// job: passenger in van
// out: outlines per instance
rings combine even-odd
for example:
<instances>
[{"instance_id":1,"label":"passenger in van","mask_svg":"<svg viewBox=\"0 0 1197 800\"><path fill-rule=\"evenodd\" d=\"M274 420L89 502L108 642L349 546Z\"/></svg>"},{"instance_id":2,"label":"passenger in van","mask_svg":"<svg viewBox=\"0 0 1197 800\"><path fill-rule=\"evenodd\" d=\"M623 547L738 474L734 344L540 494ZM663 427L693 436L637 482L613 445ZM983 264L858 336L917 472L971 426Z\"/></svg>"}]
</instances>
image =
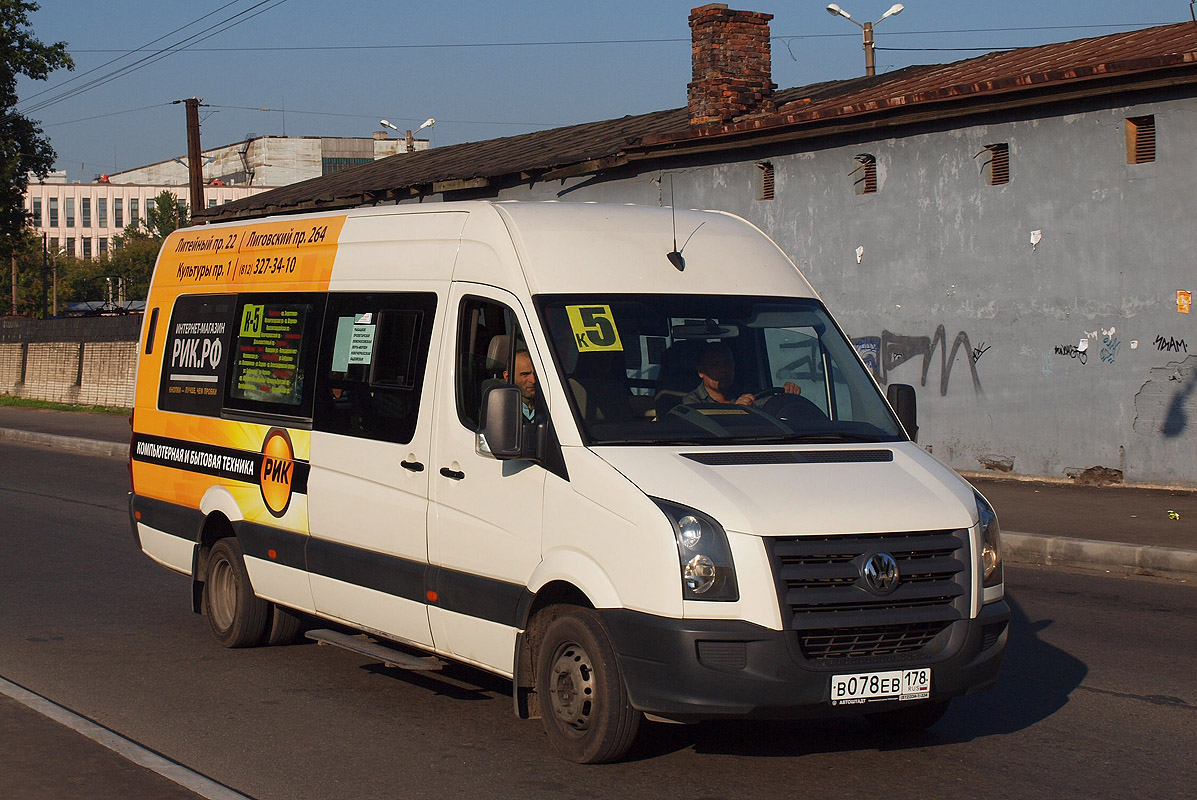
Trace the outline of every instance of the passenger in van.
<instances>
[{"instance_id":1,"label":"passenger in van","mask_svg":"<svg viewBox=\"0 0 1197 800\"><path fill-rule=\"evenodd\" d=\"M516 350L514 357L515 375L513 383L521 390L523 416L528 423L536 421L535 399L537 391L537 381L535 371L528 351L524 349ZM503 374L504 380L511 381L510 372L505 370Z\"/></svg>"},{"instance_id":2,"label":"passenger in van","mask_svg":"<svg viewBox=\"0 0 1197 800\"><path fill-rule=\"evenodd\" d=\"M712 342L706 344L699 353L697 368L700 383L696 388L684 396L681 401L684 405L706 404L745 405L750 406L755 404L756 396L752 393L744 393L734 396L732 387L735 381L735 363L730 347L720 342ZM784 393L797 395L801 394L801 387L790 380L784 384Z\"/></svg>"}]
</instances>

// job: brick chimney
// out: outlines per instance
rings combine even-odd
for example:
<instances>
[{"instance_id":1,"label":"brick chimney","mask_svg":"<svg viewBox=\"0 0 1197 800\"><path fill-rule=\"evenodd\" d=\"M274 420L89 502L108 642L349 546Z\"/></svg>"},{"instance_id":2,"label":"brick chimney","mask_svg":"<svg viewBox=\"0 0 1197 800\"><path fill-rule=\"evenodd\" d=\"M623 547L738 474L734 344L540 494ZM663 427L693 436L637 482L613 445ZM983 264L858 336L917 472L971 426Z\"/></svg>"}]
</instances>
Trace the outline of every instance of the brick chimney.
<instances>
[{"instance_id":1,"label":"brick chimney","mask_svg":"<svg viewBox=\"0 0 1197 800\"><path fill-rule=\"evenodd\" d=\"M711 3L692 10L689 21L692 32L692 82L688 84L688 105L691 125L728 124L743 117L776 112L772 91L777 87L771 82L771 63L769 21L773 18L772 14L732 10L724 3Z\"/></svg>"}]
</instances>

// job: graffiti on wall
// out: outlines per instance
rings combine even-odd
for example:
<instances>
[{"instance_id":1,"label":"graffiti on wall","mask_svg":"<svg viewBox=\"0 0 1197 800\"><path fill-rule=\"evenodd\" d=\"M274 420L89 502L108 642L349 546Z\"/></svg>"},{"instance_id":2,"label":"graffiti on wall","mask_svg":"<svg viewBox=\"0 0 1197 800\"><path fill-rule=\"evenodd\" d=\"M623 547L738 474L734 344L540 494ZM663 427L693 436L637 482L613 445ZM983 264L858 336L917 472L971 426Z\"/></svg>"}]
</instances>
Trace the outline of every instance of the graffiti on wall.
<instances>
[{"instance_id":1,"label":"graffiti on wall","mask_svg":"<svg viewBox=\"0 0 1197 800\"><path fill-rule=\"evenodd\" d=\"M1055 345L1054 350L1056 355L1066 356L1077 360L1083 365L1087 363L1087 351L1078 347L1077 345Z\"/></svg>"},{"instance_id":2,"label":"graffiti on wall","mask_svg":"<svg viewBox=\"0 0 1197 800\"><path fill-rule=\"evenodd\" d=\"M916 336L896 334L884 329L880 336L867 336L853 339L853 343L866 365L882 384L887 384L889 373L910 360L922 357L920 385L926 386L933 355L939 350L940 374L939 388L941 396L946 396L957 354L963 347L965 355L964 361L969 368L975 393L979 395L983 392L976 364L982 355L990 349L983 342L979 348L973 347L966 332L960 331L953 340L949 351L945 325L939 324L932 336Z\"/></svg>"},{"instance_id":3,"label":"graffiti on wall","mask_svg":"<svg viewBox=\"0 0 1197 800\"><path fill-rule=\"evenodd\" d=\"M1116 336L1112 328L1109 332L1103 332L1102 342L1103 346L1100 356L1102 362L1113 364L1116 358L1121 345L1121 340Z\"/></svg>"},{"instance_id":4,"label":"graffiti on wall","mask_svg":"<svg viewBox=\"0 0 1197 800\"><path fill-rule=\"evenodd\" d=\"M1159 351L1176 352L1188 352L1186 342L1183 338L1178 340L1170 336L1166 338L1161 335L1157 335L1154 340L1154 344Z\"/></svg>"}]
</instances>

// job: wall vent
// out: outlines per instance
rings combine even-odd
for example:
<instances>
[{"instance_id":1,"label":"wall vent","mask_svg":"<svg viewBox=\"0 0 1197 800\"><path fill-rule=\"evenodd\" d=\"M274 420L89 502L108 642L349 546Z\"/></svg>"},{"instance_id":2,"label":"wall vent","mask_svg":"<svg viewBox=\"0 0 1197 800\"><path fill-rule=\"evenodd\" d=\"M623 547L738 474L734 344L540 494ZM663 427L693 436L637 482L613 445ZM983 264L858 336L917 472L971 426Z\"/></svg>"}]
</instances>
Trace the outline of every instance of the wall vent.
<instances>
[{"instance_id":1,"label":"wall vent","mask_svg":"<svg viewBox=\"0 0 1197 800\"><path fill-rule=\"evenodd\" d=\"M769 162L758 162L757 166L760 174L760 179L758 199L764 201L773 200L775 195L775 173L773 164Z\"/></svg>"},{"instance_id":2,"label":"wall vent","mask_svg":"<svg viewBox=\"0 0 1197 800\"><path fill-rule=\"evenodd\" d=\"M1125 119L1126 154L1127 164L1138 164L1154 162L1156 158L1156 131L1154 115L1139 116Z\"/></svg>"},{"instance_id":3,"label":"wall vent","mask_svg":"<svg viewBox=\"0 0 1197 800\"><path fill-rule=\"evenodd\" d=\"M859 195L877 193L876 158L871 154L859 154L854 157L858 165L849 175L855 176L854 187L855 193Z\"/></svg>"},{"instance_id":4,"label":"wall vent","mask_svg":"<svg viewBox=\"0 0 1197 800\"><path fill-rule=\"evenodd\" d=\"M981 164L981 173L985 178L987 184L992 186L1009 184L1009 148L1008 143L996 143L983 146L985 147L974 155L974 159L987 154L988 158Z\"/></svg>"}]
</instances>

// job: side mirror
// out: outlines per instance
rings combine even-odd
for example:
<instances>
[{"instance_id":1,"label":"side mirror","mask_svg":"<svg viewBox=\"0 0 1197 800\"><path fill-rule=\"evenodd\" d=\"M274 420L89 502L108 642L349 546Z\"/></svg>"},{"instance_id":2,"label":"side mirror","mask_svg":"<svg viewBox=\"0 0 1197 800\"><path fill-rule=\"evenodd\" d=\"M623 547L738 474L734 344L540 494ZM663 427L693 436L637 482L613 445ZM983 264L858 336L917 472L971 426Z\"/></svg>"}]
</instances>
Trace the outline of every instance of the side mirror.
<instances>
[{"instance_id":1,"label":"side mirror","mask_svg":"<svg viewBox=\"0 0 1197 800\"><path fill-rule=\"evenodd\" d=\"M916 394L913 386L905 384L890 384L887 389L887 399L912 441L918 442L917 408Z\"/></svg>"},{"instance_id":2,"label":"side mirror","mask_svg":"<svg viewBox=\"0 0 1197 800\"><path fill-rule=\"evenodd\" d=\"M483 398L479 434L485 441L485 448L494 457L501 460L519 458L523 456L523 428L522 400L520 389L513 385L502 385L490 389ZM481 441L478 449L482 448Z\"/></svg>"}]
</instances>

